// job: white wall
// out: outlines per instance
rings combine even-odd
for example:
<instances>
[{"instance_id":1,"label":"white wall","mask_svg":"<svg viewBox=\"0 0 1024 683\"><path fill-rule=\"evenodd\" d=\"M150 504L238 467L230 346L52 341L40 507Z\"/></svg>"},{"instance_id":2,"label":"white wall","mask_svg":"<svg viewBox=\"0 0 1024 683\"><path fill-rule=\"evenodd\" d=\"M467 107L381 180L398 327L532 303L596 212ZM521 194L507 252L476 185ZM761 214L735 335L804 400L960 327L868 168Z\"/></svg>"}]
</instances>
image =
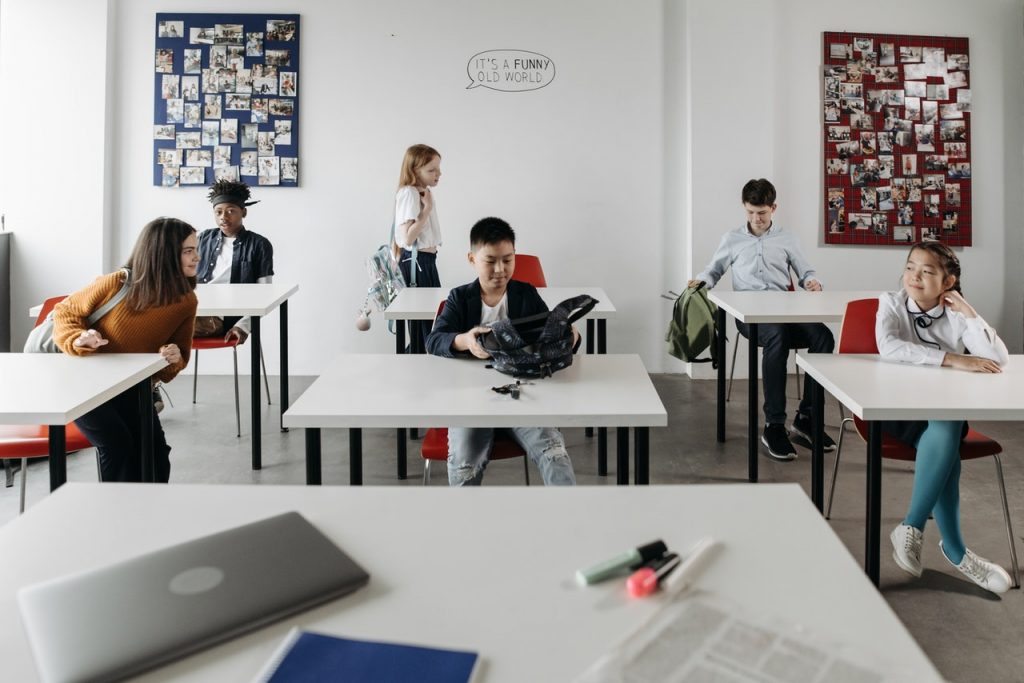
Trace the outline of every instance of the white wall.
<instances>
[{"instance_id":1,"label":"white wall","mask_svg":"<svg viewBox=\"0 0 1024 683\"><path fill-rule=\"evenodd\" d=\"M276 279L301 284L289 310L292 373L315 374L337 351L392 352L393 342L377 313L370 333L356 332L353 321L368 283L362 261L387 238L401 157L407 145L425 141L443 153L443 177L435 193L446 244L438 261L443 284L454 286L474 277L465 260L470 225L485 215L503 216L517 229L519 251L541 255L550 285L603 285L621 314L609 327L610 350L639 351L656 368L662 355L657 336L636 336L630 330L647 327L659 311L661 216L661 3L654 0L625 4L607 0L427 3L399 0L374 3L298 0L287 7L301 15L300 132L300 186L296 189L256 187L247 226L274 241ZM115 175L118 253L126 253L141 226L156 214L178 215L200 228L212 227L204 189L151 186L151 139L154 13L168 9L166 1L119 2L117 13L118 92L114 114L121 132ZM474 53L500 47L539 51L554 60L558 72L552 84L535 92L507 93L467 88L466 64ZM218 4L218 12L270 12L280 9L278 1L234 0ZM265 325L270 373L276 373L276 315ZM205 2L175 3L174 11L204 11ZM220 358L220 370L229 371L229 358ZM206 372L219 353L202 362Z\"/></svg>"},{"instance_id":2,"label":"white wall","mask_svg":"<svg viewBox=\"0 0 1024 683\"><path fill-rule=\"evenodd\" d=\"M31 325L26 309L47 297L75 291L103 271L108 221L106 206L108 189L103 180L108 142L105 123L108 16L108 0L50 0L44 4L22 0L0 2L0 124L4 142L0 166L0 206L8 231L13 231L11 268L12 282L12 347L19 350Z\"/></svg>"},{"instance_id":3,"label":"white wall","mask_svg":"<svg viewBox=\"0 0 1024 683\"><path fill-rule=\"evenodd\" d=\"M743 224L738 194L745 179L762 176L772 179L779 191L777 221L796 233L829 289L891 289L897 287L905 252L893 247L824 246L821 225L822 204L821 95L822 32L831 30L967 36L970 40L972 106L973 246L960 250L966 296L1001 333L1012 352L1021 352L1024 275L1019 265L1022 257L1021 217L1024 212L1022 163L1024 99L1024 35L1024 4L1019 0L985 0L968 4L954 0L910 0L898 3L881 0L860 0L853 12L848 2L809 0L719 0L715 2L687 2L691 90L688 122L693 136L692 155L693 174L691 220L693 243L687 275L699 272L708 261L723 231ZM710 373L708 366L694 366L696 373ZM739 363L736 376L745 376L745 364ZM728 276L721 286L732 287ZM730 339L736 336L730 322Z\"/></svg>"},{"instance_id":4,"label":"white wall","mask_svg":"<svg viewBox=\"0 0 1024 683\"><path fill-rule=\"evenodd\" d=\"M472 276L464 261L466 233L473 221L486 214L504 215L519 231L521 251L542 256L552 285L602 284L622 315L609 326L611 351L639 351L652 371L685 369L662 352L668 304L656 295L702 269L723 232L742 222L737 192L747 178L771 177L780 189L778 220L798 233L829 288L893 287L904 254L898 248L823 247L820 234L821 192L820 92L821 32L833 29L964 35L971 39L975 246L962 250L967 294L1019 352L1021 347L1022 248L1024 114L1022 0L862 2L852 14L848 2L801 0L646 0L629 3L600 0L420 3L296 0L285 9L302 16L300 188L258 188L248 226L275 241L278 279L299 282L301 289L291 304L292 372L313 375L336 351L391 351L379 314L370 333L358 333L351 324L367 283L362 260L386 238L401 152L409 143L428 142L444 154L444 175L436 194L447 243L438 263L445 285L461 284ZM0 130L8 131L0 174L0 207L16 237L14 260L14 342L22 341L30 323L20 312L47 295L79 287L126 256L140 227L157 214L177 215L202 228L212 225L203 189L150 186L154 13L170 8L154 0L7 0L0 4L0 88L8 96L32 92L25 106L0 106ZM554 59L559 74L549 87L528 94L467 90L466 61L477 51L512 47L540 52ZM218 12L271 12L283 9L276 1L220 2ZM266 326L271 373L276 372L276 314ZM203 370L230 371L227 354L210 354ZM206 11L206 2L175 2L174 11ZM41 49L33 26L47 25L47 49ZM42 187L49 178L60 178L58 191Z\"/></svg>"}]
</instances>

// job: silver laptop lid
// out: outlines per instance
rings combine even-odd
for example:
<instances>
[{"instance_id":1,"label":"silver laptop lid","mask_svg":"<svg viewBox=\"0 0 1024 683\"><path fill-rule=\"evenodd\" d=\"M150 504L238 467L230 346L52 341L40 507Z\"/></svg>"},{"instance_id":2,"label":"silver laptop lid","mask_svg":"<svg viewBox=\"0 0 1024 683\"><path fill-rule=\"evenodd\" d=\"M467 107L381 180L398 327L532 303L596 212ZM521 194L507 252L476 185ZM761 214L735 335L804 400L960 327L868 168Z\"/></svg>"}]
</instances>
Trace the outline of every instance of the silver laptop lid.
<instances>
[{"instance_id":1,"label":"silver laptop lid","mask_svg":"<svg viewBox=\"0 0 1024 683\"><path fill-rule=\"evenodd\" d=\"M102 568L26 587L17 593L22 615L40 674L44 681L62 682L121 679L355 590L368 582L370 575L299 514L291 512L194 540Z\"/></svg>"}]
</instances>

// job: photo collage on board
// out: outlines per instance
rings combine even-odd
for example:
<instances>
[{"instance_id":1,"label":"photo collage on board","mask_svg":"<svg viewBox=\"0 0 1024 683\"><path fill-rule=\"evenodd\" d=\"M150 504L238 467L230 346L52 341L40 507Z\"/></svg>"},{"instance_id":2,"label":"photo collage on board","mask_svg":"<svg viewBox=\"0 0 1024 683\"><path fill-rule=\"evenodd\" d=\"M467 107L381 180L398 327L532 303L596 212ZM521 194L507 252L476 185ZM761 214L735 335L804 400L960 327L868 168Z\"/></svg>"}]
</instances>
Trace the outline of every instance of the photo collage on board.
<instances>
[{"instance_id":1,"label":"photo collage on board","mask_svg":"<svg viewBox=\"0 0 1024 683\"><path fill-rule=\"evenodd\" d=\"M826 244L903 245L922 240L939 240L954 246L971 245L970 66L967 38L932 37L883 34L825 32L824 37L823 94L824 194L824 227Z\"/></svg>"},{"instance_id":2,"label":"photo collage on board","mask_svg":"<svg viewBox=\"0 0 1024 683\"><path fill-rule=\"evenodd\" d=\"M298 121L299 15L237 14L161 14L156 15L154 114L154 186L208 185L221 178L268 186L298 186Z\"/></svg>"}]
</instances>

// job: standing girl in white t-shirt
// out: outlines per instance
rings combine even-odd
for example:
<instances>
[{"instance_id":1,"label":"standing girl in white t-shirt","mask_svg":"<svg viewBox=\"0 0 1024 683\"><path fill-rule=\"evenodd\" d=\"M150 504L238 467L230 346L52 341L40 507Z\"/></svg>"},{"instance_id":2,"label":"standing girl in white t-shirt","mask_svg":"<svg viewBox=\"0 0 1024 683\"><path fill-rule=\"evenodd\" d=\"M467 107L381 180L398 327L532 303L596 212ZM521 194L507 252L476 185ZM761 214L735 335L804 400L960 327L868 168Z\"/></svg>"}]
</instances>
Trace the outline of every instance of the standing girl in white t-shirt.
<instances>
[{"instance_id":1,"label":"standing girl in white t-shirt","mask_svg":"<svg viewBox=\"0 0 1024 683\"><path fill-rule=\"evenodd\" d=\"M440 227L431 188L436 187L441 176L441 158L439 153L429 145L417 144L407 149L402 163L395 206L394 237L400 268L407 286L437 287L441 285L436 265L437 249L442 244ZM415 347L425 348L425 339L430 330L430 323L418 321L410 321L410 343Z\"/></svg>"}]
</instances>

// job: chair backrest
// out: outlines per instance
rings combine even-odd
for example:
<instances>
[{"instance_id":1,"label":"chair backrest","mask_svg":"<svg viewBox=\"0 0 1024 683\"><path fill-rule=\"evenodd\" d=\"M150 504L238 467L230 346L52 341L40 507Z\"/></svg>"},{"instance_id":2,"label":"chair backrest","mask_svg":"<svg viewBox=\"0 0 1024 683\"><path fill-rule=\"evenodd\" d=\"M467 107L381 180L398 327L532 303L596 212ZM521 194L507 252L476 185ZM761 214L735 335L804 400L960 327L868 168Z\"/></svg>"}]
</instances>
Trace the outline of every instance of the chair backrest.
<instances>
[{"instance_id":1,"label":"chair backrest","mask_svg":"<svg viewBox=\"0 0 1024 683\"><path fill-rule=\"evenodd\" d=\"M515 269L512 279L528 283L536 287L547 287L546 281L540 261L537 256L517 253Z\"/></svg>"},{"instance_id":2,"label":"chair backrest","mask_svg":"<svg viewBox=\"0 0 1024 683\"><path fill-rule=\"evenodd\" d=\"M875 332L875 324L878 306L878 298L856 300L848 302L841 327L838 353L866 354L877 354L878 350Z\"/></svg>"},{"instance_id":3,"label":"chair backrest","mask_svg":"<svg viewBox=\"0 0 1024 683\"><path fill-rule=\"evenodd\" d=\"M66 299L68 295L62 295L60 296L50 297L43 302L39 314L35 323L35 327L42 323L50 312L55 306L58 303Z\"/></svg>"},{"instance_id":4,"label":"chair backrest","mask_svg":"<svg viewBox=\"0 0 1024 683\"><path fill-rule=\"evenodd\" d=\"M878 354L877 342L875 334L875 322L877 314L878 304L878 298L856 300L848 302L841 327L838 352L852 354ZM861 438L867 440L867 425L859 418L854 415L854 425Z\"/></svg>"}]
</instances>

